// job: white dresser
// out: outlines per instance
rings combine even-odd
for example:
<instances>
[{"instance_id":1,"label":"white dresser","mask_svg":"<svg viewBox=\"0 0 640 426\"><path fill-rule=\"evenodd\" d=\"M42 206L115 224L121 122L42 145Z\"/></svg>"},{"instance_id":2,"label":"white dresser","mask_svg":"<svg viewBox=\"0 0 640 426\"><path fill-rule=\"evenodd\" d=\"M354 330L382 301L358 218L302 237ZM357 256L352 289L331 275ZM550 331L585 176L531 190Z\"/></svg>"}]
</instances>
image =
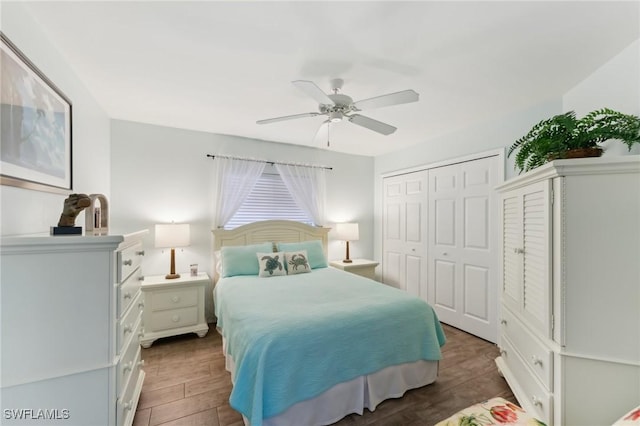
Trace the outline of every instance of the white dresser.
<instances>
[{"instance_id":1,"label":"white dresser","mask_svg":"<svg viewBox=\"0 0 640 426\"><path fill-rule=\"evenodd\" d=\"M142 239L147 230L125 235L2 237L0 246L1 326L1 393L2 424L111 425L131 425L144 378L139 341L142 330L142 299L140 289L140 265L143 254Z\"/></svg>"},{"instance_id":2,"label":"white dresser","mask_svg":"<svg viewBox=\"0 0 640 426\"><path fill-rule=\"evenodd\" d=\"M640 401L640 156L623 156L585 159L557 160L513 179L498 187L502 197L502 214L503 270L499 343L501 356L495 361L521 405L528 411L549 425L564 426L609 425Z\"/></svg>"}]
</instances>

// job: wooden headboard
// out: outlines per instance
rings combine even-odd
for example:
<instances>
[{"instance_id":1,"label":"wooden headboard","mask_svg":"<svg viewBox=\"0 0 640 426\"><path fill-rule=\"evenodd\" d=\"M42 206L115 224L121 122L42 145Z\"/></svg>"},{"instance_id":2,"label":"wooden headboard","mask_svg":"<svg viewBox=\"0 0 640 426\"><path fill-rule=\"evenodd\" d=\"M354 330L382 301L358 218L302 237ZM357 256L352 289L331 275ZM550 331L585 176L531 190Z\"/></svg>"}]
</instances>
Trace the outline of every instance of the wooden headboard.
<instances>
[{"instance_id":1,"label":"wooden headboard","mask_svg":"<svg viewBox=\"0 0 640 426\"><path fill-rule=\"evenodd\" d=\"M247 224L231 230L217 229L212 230L214 237L214 251L220 250L224 246L234 246L254 244L266 242L299 242L313 240L321 240L326 258L328 255L328 237L327 235L331 228L316 227L293 221L283 220L269 220Z\"/></svg>"}]
</instances>

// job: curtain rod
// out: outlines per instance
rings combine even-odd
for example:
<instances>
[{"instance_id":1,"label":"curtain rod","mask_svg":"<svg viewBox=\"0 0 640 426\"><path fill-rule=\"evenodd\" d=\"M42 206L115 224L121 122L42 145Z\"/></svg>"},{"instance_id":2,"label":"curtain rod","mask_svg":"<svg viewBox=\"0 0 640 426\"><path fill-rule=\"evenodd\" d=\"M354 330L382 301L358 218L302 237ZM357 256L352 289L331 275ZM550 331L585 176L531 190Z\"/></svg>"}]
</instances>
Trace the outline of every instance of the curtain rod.
<instances>
[{"instance_id":1,"label":"curtain rod","mask_svg":"<svg viewBox=\"0 0 640 426\"><path fill-rule=\"evenodd\" d=\"M215 159L216 157L228 159L244 160L245 161L261 162L272 165L277 164L281 165L296 166L306 167L313 168L322 168L327 170L331 170L334 168L326 166L312 165L297 163L290 163L271 161L255 159L238 157L222 155L216 155L208 154L205 156L210 158Z\"/></svg>"}]
</instances>

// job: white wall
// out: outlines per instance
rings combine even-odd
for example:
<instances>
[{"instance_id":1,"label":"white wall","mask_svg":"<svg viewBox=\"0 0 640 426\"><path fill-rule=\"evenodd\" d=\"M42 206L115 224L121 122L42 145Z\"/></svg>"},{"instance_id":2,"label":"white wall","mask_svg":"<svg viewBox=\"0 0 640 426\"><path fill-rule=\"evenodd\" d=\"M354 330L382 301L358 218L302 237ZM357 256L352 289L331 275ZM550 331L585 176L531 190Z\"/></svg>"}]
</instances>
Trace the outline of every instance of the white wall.
<instances>
[{"instance_id":1,"label":"white wall","mask_svg":"<svg viewBox=\"0 0 640 426\"><path fill-rule=\"evenodd\" d=\"M151 230L145 241L146 253L143 269L144 275L165 275L169 268L169 254L153 247L154 224L174 221L191 224L191 246L176 251L176 270L187 271L190 263L199 263L199 269L212 275L212 214L213 208L212 189L215 184L212 178L214 160L207 158L205 154L222 154L285 162L299 162L329 166L334 169L327 174L327 218L329 222L356 221L360 223L360 240L351 244L351 257L372 258L373 251L373 158L339 153L328 150L283 144L232 136L207 133L117 120L113 120L111 131L112 140L111 155L112 173L111 222L114 227L131 230L145 228ZM344 257L344 243L332 240L330 232L329 259L340 259ZM207 310L208 319L213 319L210 300Z\"/></svg>"},{"instance_id":2,"label":"white wall","mask_svg":"<svg viewBox=\"0 0 640 426\"><path fill-rule=\"evenodd\" d=\"M73 192L110 194L110 119L79 80L69 65L47 38L37 24L25 10L24 5L18 2L2 2L1 29L7 36L72 102L73 184ZM0 185L1 214L0 235L13 235L49 232L49 227L57 225L66 195L55 194ZM75 225L84 226L84 215L80 214Z\"/></svg>"},{"instance_id":3,"label":"white wall","mask_svg":"<svg viewBox=\"0 0 640 426\"><path fill-rule=\"evenodd\" d=\"M627 114L640 115L640 39L634 42L625 49L564 95L563 100L563 111L575 110L578 118L591 111L605 107ZM603 156L617 155L640 154L640 145L637 144L629 151L626 145L618 141L608 141L602 145L605 150Z\"/></svg>"}]
</instances>

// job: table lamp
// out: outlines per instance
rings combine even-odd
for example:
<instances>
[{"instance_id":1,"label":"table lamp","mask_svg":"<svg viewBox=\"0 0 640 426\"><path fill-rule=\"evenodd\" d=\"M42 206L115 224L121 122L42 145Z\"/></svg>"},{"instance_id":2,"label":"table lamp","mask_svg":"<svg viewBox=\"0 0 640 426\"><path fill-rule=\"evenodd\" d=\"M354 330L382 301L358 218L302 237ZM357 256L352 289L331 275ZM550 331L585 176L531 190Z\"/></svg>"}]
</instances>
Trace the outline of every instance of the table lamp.
<instances>
[{"instance_id":1,"label":"table lamp","mask_svg":"<svg viewBox=\"0 0 640 426\"><path fill-rule=\"evenodd\" d=\"M170 273L165 276L166 279L175 279L181 276L175 272L175 248L189 246L190 242L190 228L189 224L177 224L173 223L169 224L155 224L155 248L171 248Z\"/></svg>"},{"instance_id":2,"label":"table lamp","mask_svg":"<svg viewBox=\"0 0 640 426\"><path fill-rule=\"evenodd\" d=\"M346 256L344 260L343 258L343 263L352 263L352 261L349 257L349 241L357 241L359 238L359 230L358 223L337 223L336 228L337 240L342 240L346 242Z\"/></svg>"}]
</instances>

